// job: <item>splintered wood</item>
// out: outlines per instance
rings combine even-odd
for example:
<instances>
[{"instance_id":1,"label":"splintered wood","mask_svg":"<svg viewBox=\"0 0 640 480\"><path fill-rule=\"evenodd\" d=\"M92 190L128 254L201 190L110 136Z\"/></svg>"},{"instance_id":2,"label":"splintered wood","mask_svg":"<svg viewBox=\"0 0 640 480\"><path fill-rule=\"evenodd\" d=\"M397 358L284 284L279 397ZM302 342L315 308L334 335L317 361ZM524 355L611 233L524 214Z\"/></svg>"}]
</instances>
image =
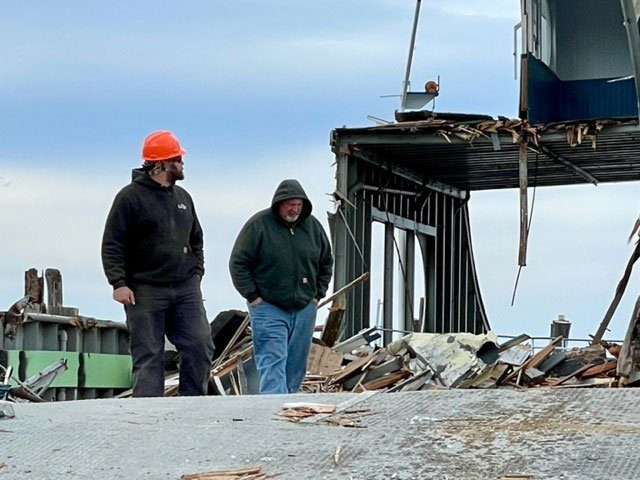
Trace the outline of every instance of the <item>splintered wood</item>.
<instances>
[{"instance_id":1,"label":"splintered wood","mask_svg":"<svg viewBox=\"0 0 640 480\"><path fill-rule=\"evenodd\" d=\"M276 475L268 476L263 470L261 466L254 466L256 467L251 467L229 470L221 470L182 475L179 480L264 480L276 478Z\"/></svg>"},{"instance_id":2,"label":"splintered wood","mask_svg":"<svg viewBox=\"0 0 640 480\"><path fill-rule=\"evenodd\" d=\"M278 414L281 419L296 423L314 423L321 422L339 426L355 428L362 428L361 421L363 417L370 414L370 409L340 408L337 405L300 402L294 403L285 403ZM311 422L302 422L306 420L311 420Z\"/></svg>"}]
</instances>

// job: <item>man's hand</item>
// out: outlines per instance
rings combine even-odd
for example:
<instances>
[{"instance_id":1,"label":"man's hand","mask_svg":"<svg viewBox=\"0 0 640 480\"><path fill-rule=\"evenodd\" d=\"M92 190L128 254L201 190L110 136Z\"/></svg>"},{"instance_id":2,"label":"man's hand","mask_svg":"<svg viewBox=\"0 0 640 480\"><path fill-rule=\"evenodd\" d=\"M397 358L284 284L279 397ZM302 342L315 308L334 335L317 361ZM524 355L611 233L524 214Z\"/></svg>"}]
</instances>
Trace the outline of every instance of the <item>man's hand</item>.
<instances>
[{"instance_id":1,"label":"man's hand","mask_svg":"<svg viewBox=\"0 0 640 480\"><path fill-rule=\"evenodd\" d=\"M124 305L135 305L135 297L133 291L127 287L123 286L118 288L113 291L113 298L115 301Z\"/></svg>"},{"instance_id":2,"label":"man's hand","mask_svg":"<svg viewBox=\"0 0 640 480\"><path fill-rule=\"evenodd\" d=\"M258 297L252 302L250 304L251 307L254 307L262 303L263 301L261 297Z\"/></svg>"}]
</instances>

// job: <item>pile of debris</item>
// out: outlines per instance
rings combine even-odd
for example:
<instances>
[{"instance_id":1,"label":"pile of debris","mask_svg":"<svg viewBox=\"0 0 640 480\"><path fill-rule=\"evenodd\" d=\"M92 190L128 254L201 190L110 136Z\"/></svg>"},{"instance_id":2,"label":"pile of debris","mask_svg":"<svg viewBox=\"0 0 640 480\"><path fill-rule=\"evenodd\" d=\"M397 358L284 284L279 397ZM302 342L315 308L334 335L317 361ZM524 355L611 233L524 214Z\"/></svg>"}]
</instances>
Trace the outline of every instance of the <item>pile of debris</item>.
<instances>
[{"instance_id":1,"label":"pile of debris","mask_svg":"<svg viewBox=\"0 0 640 480\"><path fill-rule=\"evenodd\" d=\"M534 145L538 145L540 140L545 134L561 132L566 133L567 143L572 147L589 142L595 150L599 132L610 127L636 124L638 119L624 120L604 119L591 121L575 122L563 122L538 125L532 125L528 121L519 119L512 119L500 116L496 119L486 115L475 115L426 112L401 112L402 119L398 122L374 127L379 130L404 130L410 132L431 132L441 137L450 144L454 138L470 143L480 138L491 139L491 135L511 135L513 143L519 143L524 135L528 137Z\"/></svg>"},{"instance_id":2,"label":"pile of debris","mask_svg":"<svg viewBox=\"0 0 640 480\"><path fill-rule=\"evenodd\" d=\"M374 327L364 330L353 337L332 347L313 345L308 366L308 374L303 385L303 391L311 393L351 391L360 392L384 390L388 392L448 388L517 388L545 386L550 387L618 387L616 371L620 345L603 342L585 347L569 349L563 348L563 337L557 337L541 350L534 352L528 335L521 335L500 345L493 331L483 335L465 333L445 334L411 333L384 348L374 345L380 334Z\"/></svg>"},{"instance_id":3,"label":"pile of debris","mask_svg":"<svg viewBox=\"0 0 640 480\"><path fill-rule=\"evenodd\" d=\"M275 478L275 476L268 476L263 470L261 466L257 466L253 467L249 467L229 470L221 470L213 471L182 475L180 480L266 480L271 478Z\"/></svg>"},{"instance_id":4,"label":"pile of debris","mask_svg":"<svg viewBox=\"0 0 640 480\"><path fill-rule=\"evenodd\" d=\"M349 400L339 405L301 402L285 403L278 415L281 419L295 423L317 423L321 422L333 425L354 428L364 428L360 421L365 417L373 414L369 408L358 408L355 404L360 403L368 398L371 394L365 394L358 398Z\"/></svg>"},{"instance_id":5,"label":"pile of debris","mask_svg":"<svg viewBox=\"0 0 640 480\"><path fill-rule=\"evenodd\" d=\"M530 337L524 334L500 344L494 332L478 335L467 333L435 334L411 333L383 348L379 345L382 335L381 329L372 326L341 342L328 347L321 339L314 339L307 366L307 374L302 386L302 392L311 393L384 391L388 392L451 388L602 387L618 387L617 359L621 349L620 345L602 341L596 344L572 349L566 348L563 337L558 336L542 349L534 351ZM232 310L220 313L212 323L212 333L218 352L211 369L209 394L217 395L257 394L259 381L253 357L250 322L246 312ZM167 376L165 393L169 396L177 394L178 373ZM285 411L283 415L293 422L305 417L305 410Z\"/></svg>"},{"instance_id":6,"label":"pile of debris","mask_svg":"<svg viewBox=\"0 0 640 480\"><path fill-rule=\"evenodd\" d=\"M63 373L69 368L66 359L60 359L29 378L23 382L18 377L12 366L6 367L0 364L0 401L4 401L21 402L25 401L38 403L45 402L43 395L49 388L57 377ZM0 411L0 418L3 416Z\"/></svg>"}]
</instances>

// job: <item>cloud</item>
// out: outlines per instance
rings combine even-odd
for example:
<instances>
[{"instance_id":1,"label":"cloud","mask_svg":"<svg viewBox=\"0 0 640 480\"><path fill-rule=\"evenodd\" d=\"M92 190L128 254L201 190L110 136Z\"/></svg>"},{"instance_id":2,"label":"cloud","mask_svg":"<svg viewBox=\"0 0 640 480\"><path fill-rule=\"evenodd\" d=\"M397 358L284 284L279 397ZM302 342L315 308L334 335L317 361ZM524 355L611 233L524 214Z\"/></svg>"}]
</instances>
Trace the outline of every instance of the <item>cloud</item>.
<instances>
[{"instance_id":1,"label":"cloud","mask_svg":"<svg viewBox=\"0 0 640 480\"><path fill-rule=\"evenodd\" d=\"M514 24L518 22L520 18L520 9L519 2L511 0L493 0L489 2L481 0L441 0L435 3L434 8L441 10L444 14L485 19L508 20L513 20Z\"/></svg>"},{"instance_id":2,"label":"cloud","mask_svg":"<svg viewBox=\"0 0 640 480\"><path fill-rule=\"evenodd\" d=\"M638 202L638 185L634 183L602 184L596 188L592 186L538 188L529 245L527 263L521 274L515 307L509 306L516 276L519 237L518 194L516 190L474 193L470 205L473 237L480 282L491 323L498 332L514 334L525 332L538 335L548 335L549 323L560 314L565 314L573 323L572 336L585 338L594 333L606 310L633 248L625 242L640 209ZM624 299L612 321L610 338L623 338L625 333L635 298L640 294L637 271L633 276Z\"/></svg>"}]
</instances>

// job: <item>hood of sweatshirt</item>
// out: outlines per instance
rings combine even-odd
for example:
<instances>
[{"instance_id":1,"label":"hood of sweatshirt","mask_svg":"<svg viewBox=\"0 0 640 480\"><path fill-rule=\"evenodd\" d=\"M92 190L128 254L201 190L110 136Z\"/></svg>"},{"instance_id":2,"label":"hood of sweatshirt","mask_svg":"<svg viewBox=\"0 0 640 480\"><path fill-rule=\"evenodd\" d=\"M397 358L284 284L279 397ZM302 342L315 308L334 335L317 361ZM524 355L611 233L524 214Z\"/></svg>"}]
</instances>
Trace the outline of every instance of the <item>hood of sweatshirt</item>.
<instances>
[{"instance_id":1,"label":"hood of sweatshirt","mask_svg":"<svg viewBox=\"0 0 640 480\"><path fill-rule=\"evenodd\" d=\"M288 179L282 181L277 188L272 199L271 210L279 219L278 208L280 203L286 200L295 199L301 199L303 202L303 206L298 223L309 217L312 211L312 205L301 185L296 179Z\"/></svg>"}]
</instances>

